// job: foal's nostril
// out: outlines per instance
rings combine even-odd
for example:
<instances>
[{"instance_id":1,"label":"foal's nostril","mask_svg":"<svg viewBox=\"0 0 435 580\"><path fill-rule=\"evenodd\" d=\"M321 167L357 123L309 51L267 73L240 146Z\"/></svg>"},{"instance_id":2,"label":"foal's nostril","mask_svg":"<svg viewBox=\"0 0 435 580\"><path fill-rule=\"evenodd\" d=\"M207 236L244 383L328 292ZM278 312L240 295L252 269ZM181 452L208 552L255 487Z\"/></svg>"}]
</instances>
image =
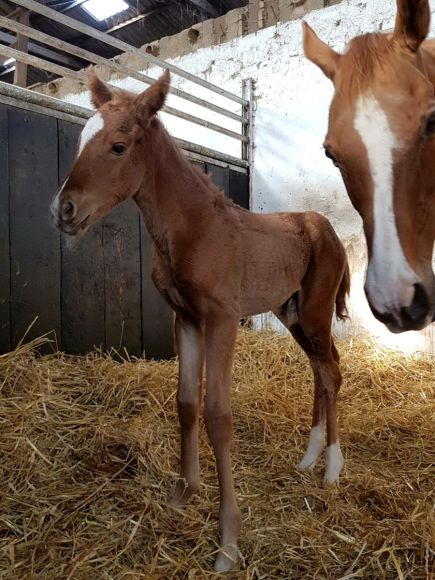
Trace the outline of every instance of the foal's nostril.
<instances>
[{"instance_id":1,"label":"foal's nostril","mask_svg":"<svg viewBox=\"0 0 435 580\"><path fill-rule=\"evenodd\" d=\"M74 218L75 214L75 205L70 201L66 201L62 206L62 219L65 221L71 220Z\"/></svg>"},{"instance_id":2,"label":"foal's nostril","mask_svg":"<svg viewBox=\"0 0 435 580\"><path fill-rule=\"evenodd\" d=\"M415 290L413 299L410 306L401 309L401 312L404 319L407 319L415 323L418 322L423 322L427 315L429 310L429 299L425 289L422 284L418 283L414 285Z\"/></svg>"}]
</instances>

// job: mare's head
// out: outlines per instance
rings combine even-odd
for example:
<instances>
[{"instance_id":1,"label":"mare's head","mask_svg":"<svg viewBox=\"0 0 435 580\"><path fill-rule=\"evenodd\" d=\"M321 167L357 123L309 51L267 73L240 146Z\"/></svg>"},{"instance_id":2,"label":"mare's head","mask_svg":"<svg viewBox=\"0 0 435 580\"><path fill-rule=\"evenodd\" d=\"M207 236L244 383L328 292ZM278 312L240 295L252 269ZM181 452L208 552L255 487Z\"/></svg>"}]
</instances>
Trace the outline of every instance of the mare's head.
<instances>
[{"instance_id":1,"label":"mare's head","mask_svg":"<svg viewBox=\"0 0 435 580\"><path fill-rule=\"evenodd\" d=\"M151 130L156 114L162 107L169 89L169 72L167 71L145 91L137 96L124 91L112 90L100 80L92 69L88 69L88 85L91 92L92 101L97 111L87 122L80 136L76 155L71 171L54 198L51 208L53 219L58 228L70 235L81 233L123 201L135 195L146 178L146 164L144 158L151 147Z\"/></svg>"},{"instance_id":2,"label":"mare's head","mask_svg":"<svg viewBox=\"0 0 435 580\"><path fill-rule=\"evenodd\" d=\"M432 256L435 233L435 109L434 88L427 70L429 55L420 48L429 31L430 12L428 0L397 0L398 9L394 34L370 34L353 38L345 54L339 54L319 39L308 25L304 22L304 50L307 57L318 66L334 84L335 92L330 108L328 132L324 143L326 156L339 168L352 203L362 217L368 247L369 263L365 287L367 297L374 315L393 332L422 329L433 320L435 308L435 280L432 268Z\"/></svg>"}]
</instances>

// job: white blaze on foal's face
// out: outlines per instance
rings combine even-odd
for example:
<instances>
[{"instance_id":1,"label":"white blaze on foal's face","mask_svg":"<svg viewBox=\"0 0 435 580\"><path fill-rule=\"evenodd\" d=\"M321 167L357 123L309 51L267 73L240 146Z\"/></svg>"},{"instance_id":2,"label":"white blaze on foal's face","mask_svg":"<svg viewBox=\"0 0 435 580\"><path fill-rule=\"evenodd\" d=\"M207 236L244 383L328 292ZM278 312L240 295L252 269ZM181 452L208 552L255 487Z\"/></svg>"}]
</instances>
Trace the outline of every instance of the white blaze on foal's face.
<instances>
[{"instance_id":1,"label":"white blaze on foal's face","mask_svg":"<svg viewBox=\"0 0 435 580\"><path fill-rule=\"evenodd\" d=\"M394 152L400 148L400 141L392 130L386 114L374 96L368 93L358 97L354 125L366 149L373 185L373 235L370 261L367 276L366 289L372 306L380 313L397 310L410 305L413 299L415 289L413 285L419 281L407 262L400 243L394 212L394 174Z\"/></svg>"},{"instance_id":2,"label":"white blaze on foal's face","mask_svg":"<svg viewBox=\"0 0 435 580\"><path fill-rule=\"evenodd\" d=\"M96 135L98 133L104 128L104 119L99 111L88 120L82 131L79 142L78 157L82 153L86 146Z\"/></svg>"}]
</instances>

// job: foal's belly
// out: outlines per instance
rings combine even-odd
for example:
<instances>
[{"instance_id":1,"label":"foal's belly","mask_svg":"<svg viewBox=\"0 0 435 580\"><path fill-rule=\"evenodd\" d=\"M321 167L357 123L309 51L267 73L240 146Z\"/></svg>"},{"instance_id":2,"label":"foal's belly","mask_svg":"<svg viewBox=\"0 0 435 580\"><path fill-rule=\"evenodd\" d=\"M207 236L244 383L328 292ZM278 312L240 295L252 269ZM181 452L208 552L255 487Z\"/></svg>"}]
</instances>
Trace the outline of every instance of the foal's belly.
<instances>
[{"instance_id":1,"label":"foal's belly","mask_svg":"<svg viewBox=\"0 0 435 580\"><path fill-rule=\"evenodd\" d=\"M244 216L247 225L242 234L242 241L244 250L243 259L243 270L241 294L241 315L245 316L277 310L299 289L307 268L310 254L310 247L308 237L304 234L302 218L295 214L249 214Z\"/></svg>"},{"instance_id":2,"label":"foal's belly","mask_svg":"<svg viewBox=\"0 0 435 580\"><path fill-rule=\"evenodd\" d=\"M289 275L284 270L278 271L270 271L267 267L263 272L261 270L257 270L254 275L245 277L242 284L241 301L241 311L243 317L264 313L270 311L275 311L281 307L300 287L301 276L295 271L293 276Z\"/></svg>"}]
</instances>

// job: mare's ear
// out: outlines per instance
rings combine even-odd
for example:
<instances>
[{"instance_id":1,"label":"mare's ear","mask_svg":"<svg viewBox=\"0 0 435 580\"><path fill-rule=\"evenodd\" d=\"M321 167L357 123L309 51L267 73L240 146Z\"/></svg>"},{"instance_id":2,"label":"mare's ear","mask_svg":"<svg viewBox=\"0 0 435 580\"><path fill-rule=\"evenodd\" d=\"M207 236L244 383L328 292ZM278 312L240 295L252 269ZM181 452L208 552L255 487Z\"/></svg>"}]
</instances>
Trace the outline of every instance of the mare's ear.
<instances>
[{"instance_id":1,"label":"mare's ear","mask_svg":"<svg viewBox=\"0 0 435 580\"><path fill-rule=\"evenodd\" d=\"M164 73L147 89L136 98L136 105L139 122L146 128L156 113L163 107L169 90L170 82L170 74L167 68Z\"/></svg>"},{"instance_id":2,"label":"mare's ear","mask_svg":"<svg viewBox=\"0 0 435 580\"><path fill-rule=\"evenodd\" d=\"M86 69L87 84L89 89L91 93L91 100L94 106L98 109L103 105L112 99L113 94L109 87L98 77L94 70L92 66L91 66Z\"/></svg>"},{"instance_id":3,"label":"mare's ear","mask_svg":"<svg viewBox=\"0 0 435 580\"><path fill-rule=\"evenodd\" d=\"M303 45L305 56L312 62L317 65L330 80L333 81L341 58L340 54L336 52L320 39L309 25L304 21L302 22L303 30Z\"/></svg>"},{"instance_id":4,"label":"mare's ear","mask_svg":"<svg viewBox=\"0 0 435 580\"><path fill-rule=\"evenodd\" d=\"M428 35L430 23L430 13L429 0L397 0L397 12L393 39L398 41L406 46L410 49L415 52Z\"/></svg>"}]
</instances>

